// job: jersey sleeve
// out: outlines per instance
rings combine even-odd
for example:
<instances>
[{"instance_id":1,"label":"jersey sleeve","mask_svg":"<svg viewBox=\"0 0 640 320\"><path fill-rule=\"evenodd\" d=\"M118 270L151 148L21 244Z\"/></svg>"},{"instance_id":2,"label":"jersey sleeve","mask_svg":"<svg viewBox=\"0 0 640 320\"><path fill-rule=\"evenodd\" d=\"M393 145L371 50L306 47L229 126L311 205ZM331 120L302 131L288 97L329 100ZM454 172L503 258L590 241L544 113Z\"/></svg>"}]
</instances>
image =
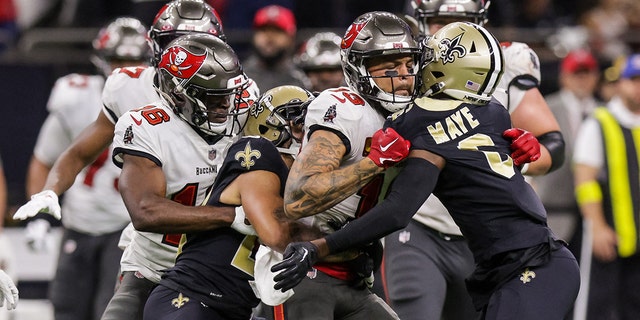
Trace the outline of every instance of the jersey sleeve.
<instances>
[{"instance_id":1,"label":"jersey sleeve","mask_svg":"<svg viewBox=\"0 0 640 320\"><path fill-rule=\"evenodd\" d=\"M151 67L126 67L124 68L116 68L106 80L102 93L103 112L111 122L115 124L120 116L132 109L141 107L148 104L158 101L160 97L155 91L153 80L156 71Z\"/></svg>"},{"instance_id":2,"label":"jersey sleeve","mask_svg":"<svg viewBox=\"0 0 640 320\"><path fill-rule=\"evenodd\" d=\"M34 149L34 155L41 161L46 164L52 165L59 156L71 143L78 134L96 118L100 108L100 94L104 81L101 76L76 74L70 74L56 80L49 97L47 104L48 115L40 130Z\"/></svg>"},{"instance_id":3,"label":"jersey sleeve","mask_svg":"<svg viewBox=\"0 0 640 320\"><path fill-rule=\"evenodd\" d=\"M99 95L100 89L104 83L102 76L96 76L77 74L70 74L56 80L49 97L47 104L47 110L51 113L61 113L65 116L72 116L77 110L77 108L81 107L89 101L92 101L97 91Z\"/></svg>"},{"instance_id":4,"label":"jersey sleeve","mask_svg":"<svg viewBox=\"0 0 640 320\"><path fill-rule=\"evenodd\" d=\"M364 108L371 108L361 97L354 92L346 88L340 88L326 90L313 100L308 107L305 119L305 130L307 138L316 130L321 129L329 130L337 134L344 140L345 144L348 148L353 142L363 140L359 137L361 125L367 125L362 123Z\"/></svg>"},{"instance_id":5,"label":"jersey sleeve","mask_svg":"<svg viewBox=\"0 0 640 320\"><path fill-rule=\"evenodd\" d=\"M57 113L52 113L47 117L40 130L33 153L37 159L47 165L52 166L56 160L72 142L72 138L71 134L67 129L62 120Z\"/></svg>"},{"instance_id":6,"label":"jersey sleeve","mask_svg":"<svg viewBox=\"0 0 640 320\"><path fill-rule=\"evenodd\" d=\"M538 56L527 44L519 42L502 42L501 46L505 60L505 69L501 80L493 96L512 113L515 110L522 100L526 91L534 87L537 87L541 81L540 64Z\"/></svg>"},{"instance_id":7,"label":"jersey sleeve","mask_svg":"<svg viewBox=\"0 0 640 320\"><path fill-rule=\"evenodd\" d=\"M158 151L163 149L159 139L162 134L155 131L161 130L161 126L149 124L141 114L144 110L132 110L122 115L118 120L115 126L113 146L114 147L113 156L113 161L115 165L121 168L123 163L123 154L129 154L144 157L152 161L161 167L162 165L162 158Z\"/></svg>"}]
</instances>

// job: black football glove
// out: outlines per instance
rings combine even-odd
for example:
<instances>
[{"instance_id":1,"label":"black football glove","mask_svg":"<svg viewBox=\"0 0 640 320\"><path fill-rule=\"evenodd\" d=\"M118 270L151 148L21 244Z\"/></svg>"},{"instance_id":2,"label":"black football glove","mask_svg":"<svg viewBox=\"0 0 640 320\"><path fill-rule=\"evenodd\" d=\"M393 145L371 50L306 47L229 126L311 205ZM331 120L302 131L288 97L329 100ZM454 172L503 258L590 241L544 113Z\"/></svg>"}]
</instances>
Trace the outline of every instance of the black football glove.
<instances>
[{"instance_id":1,"label":"black football glove","mask_svg":"<svg viewBox=\"0 0 640 320\"><path fill-rule=\"evenodd\" d=\"M317 260L317 252L318 248L310 242L296 242L288 244L284 252L284 260L281 262L272 266L271 271L275 273L282 270L274 278L275 283L274 289L284 292L298 285L304 278L309 270L310 271Z\"/></svg>"}]
</instances>

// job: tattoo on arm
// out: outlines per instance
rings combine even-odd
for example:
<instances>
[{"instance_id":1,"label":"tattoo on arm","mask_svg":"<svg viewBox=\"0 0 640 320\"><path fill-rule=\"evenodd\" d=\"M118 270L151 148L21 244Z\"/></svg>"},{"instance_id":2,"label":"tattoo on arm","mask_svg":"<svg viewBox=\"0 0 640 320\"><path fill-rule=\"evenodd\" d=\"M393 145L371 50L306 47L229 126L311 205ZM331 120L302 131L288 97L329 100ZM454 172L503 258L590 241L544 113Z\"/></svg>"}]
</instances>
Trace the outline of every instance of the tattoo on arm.
<instances>
[{"instance_id":1,"label":"tattoo on arm","mask_svg":"<svg viewBox=\"0 0 640 320\"><path fill-rule=\"evenodd\" d=\"M335 150L344 150L344 146L340 143L333 143L327 139L319 138L312 145L308 146L312 149L300 155L290 172L287 189L285 193L285 205L290 218L297 218L313 215L327 210L356 192L376 175L384 170L372 163L361 161L343 168L339 168L343 155Z\"/></svg>"}]
</instances>

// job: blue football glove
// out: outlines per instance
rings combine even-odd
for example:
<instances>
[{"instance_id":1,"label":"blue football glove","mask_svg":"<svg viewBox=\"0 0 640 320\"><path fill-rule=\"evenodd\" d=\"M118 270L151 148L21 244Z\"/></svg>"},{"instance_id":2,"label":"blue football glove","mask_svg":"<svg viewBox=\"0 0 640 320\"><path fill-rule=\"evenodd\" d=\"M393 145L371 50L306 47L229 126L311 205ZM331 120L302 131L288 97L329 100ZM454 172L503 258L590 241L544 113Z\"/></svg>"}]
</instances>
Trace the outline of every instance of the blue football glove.
<instances>
[{"instance_id":1,"label":"blue football glove","mask_svg":"<svg viewBox=\"0 0 640 320\"><path fill-rule=\"evenodd\" d=\"M281 262L272 266L271 271L275 273L282 271L275 276L274 277L275 284L274 289L284 292L298 285L304 278L309 270L310 271L317 260L317 252L318 248L310 242L295 242L289 244L286 248L284 254L284 260Z\"/></svg>"}]
</instances>

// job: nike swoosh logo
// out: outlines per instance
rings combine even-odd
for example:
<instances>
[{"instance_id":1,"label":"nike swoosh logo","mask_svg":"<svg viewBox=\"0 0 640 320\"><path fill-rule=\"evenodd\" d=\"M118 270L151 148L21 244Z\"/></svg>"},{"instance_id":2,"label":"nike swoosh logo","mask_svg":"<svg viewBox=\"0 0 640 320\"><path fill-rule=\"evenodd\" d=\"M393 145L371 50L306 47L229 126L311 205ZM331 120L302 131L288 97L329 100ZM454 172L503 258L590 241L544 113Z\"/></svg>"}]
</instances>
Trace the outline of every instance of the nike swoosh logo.
<instances>
[{"instance_id":1,"label":"nike swoosh logo","mask_svg":"<svg viewBox=\"0 0 640 320\"><path fill-rule=\"evenodd\" d=\"M346 98L341 98L335 95L331 94L332 96L342 103L345 103L346 102Z\"/></svg>"},{"instance_id":2,"label":"nike swoosh logo","mask_svg":"<svg viewBox=\"0 0 640 320\"><path fill-rule=\"evenodd\" d=\"M305 248L303 248L304 252L302 258L301 257L300 262L303 262L308 254L308 250Z\"/></svg>"},{"instance_id":3,"label":"nike swoosh logo","mask_svg":"<svg viewBox=\"0 0 640 320\"><path fill-rule=\"evenodd\" d=\"M139 120L134 117L132 117L134 116L130 114L130 116L137 126L140 126L142 124L142 120Z\"/></svg>"},{"instance_id":4,"label":"nike swoosh logo","mask_svg":"<svg viewBox=\"0 0 640 320\"><path fill-rule=\"evenodd\" d=\"M395 143L398 139L397 137L396 139L392 141L388 144L384 146L381 145L380 147L382 152L386 152L389 147Z\"/></svg>"}]
</instances>

